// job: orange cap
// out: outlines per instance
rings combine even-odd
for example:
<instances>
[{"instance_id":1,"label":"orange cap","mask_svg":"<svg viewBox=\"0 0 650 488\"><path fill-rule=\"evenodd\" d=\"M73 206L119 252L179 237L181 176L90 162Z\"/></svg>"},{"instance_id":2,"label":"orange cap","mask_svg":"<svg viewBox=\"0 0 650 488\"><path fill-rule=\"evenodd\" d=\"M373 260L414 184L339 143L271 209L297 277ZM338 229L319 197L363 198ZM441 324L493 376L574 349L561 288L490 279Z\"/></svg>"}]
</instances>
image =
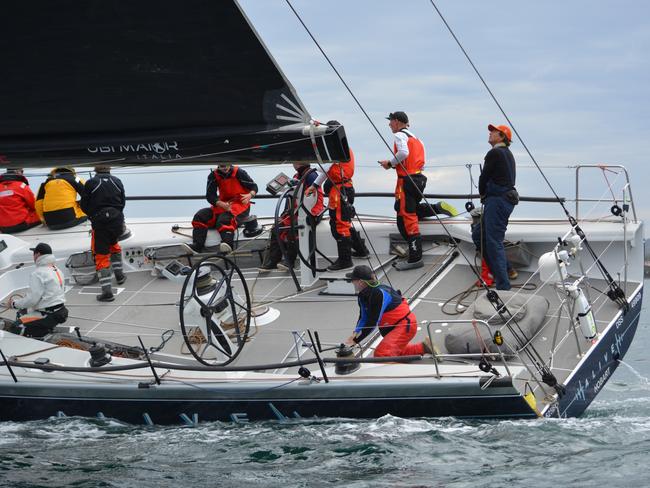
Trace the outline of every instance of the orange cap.
<instances>
[{"instance_id":1,"label":"orange cap","mask_svg":"<svg viewBox=\"0 0 650 488\"><path fill-rule=\"evenodd\" d=\"M504 125L500 125L496 126L492 124L488 124L488 130L491 131L498 131L505 135L509 143L510 142L512 141L512 135L511 130L508 126Z\"/></svg>"}]
</instances>

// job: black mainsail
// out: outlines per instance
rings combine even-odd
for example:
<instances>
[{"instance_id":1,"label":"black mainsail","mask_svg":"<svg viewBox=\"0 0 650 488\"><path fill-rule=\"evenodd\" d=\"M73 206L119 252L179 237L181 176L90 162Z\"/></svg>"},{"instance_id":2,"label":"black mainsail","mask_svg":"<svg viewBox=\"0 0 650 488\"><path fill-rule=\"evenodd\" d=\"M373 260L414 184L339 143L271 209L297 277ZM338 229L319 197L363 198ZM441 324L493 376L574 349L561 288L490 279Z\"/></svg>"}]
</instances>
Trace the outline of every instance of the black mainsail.
<instances>
[{"instance_id":1,"label":"black mainsail","mask_svg":"<svg viewBox=\"0 0 650 488\"><path fill-rule=\"evenodd\" d=\"M3 11L3 27L0 31L3 71L0 81L0 166L34 167L63 164L86 165L109 161L111 165L281 162L314 160L314 147L308 130L310 116L294 90L269 53L236 0L112 0L27 0L5 4ZM324 160L349 160L349 151L343 127L325 129L314 139Z\"/></svg>"}]
</instances>

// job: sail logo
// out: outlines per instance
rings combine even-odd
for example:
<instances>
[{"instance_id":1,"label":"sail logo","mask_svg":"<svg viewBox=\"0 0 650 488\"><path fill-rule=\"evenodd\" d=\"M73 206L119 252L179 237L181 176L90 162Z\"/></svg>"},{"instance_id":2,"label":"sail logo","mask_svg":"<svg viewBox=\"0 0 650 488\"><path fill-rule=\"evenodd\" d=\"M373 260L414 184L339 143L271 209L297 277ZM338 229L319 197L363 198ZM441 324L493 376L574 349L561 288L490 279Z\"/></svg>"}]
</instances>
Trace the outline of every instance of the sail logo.
<instances>
[{"instance_id":1,"label":"sail logo","mask_svg":"<svg viewBox=\"0 0 650 488\"><path fill-rule=\"evenodd\" d=\"M95 154L99 153L103 154L112 153L116 154L125 153L142 153L157 154L161 155L179 151L178 143L174 140L169 142L157 142L149 143L127 144L116 145L96 146L88 146L87 148L88 152Z\"/></svg>"}]
</instances>

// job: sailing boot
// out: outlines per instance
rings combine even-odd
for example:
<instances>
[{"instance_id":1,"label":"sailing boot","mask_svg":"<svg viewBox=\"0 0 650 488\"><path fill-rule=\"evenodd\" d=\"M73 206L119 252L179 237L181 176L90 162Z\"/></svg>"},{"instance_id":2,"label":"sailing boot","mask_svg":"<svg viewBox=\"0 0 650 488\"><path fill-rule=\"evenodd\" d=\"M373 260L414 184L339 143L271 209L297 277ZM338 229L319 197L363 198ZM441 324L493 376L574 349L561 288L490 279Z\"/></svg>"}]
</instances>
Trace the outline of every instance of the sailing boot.
<instances>
[{"instance_id":1,"label":"sailing boot","mask_svg":"<svg viewBox=\"0 0 650 488\"><path fill-rule=\"evenodd\" d=\"M112 302L115 298L112 291L111 280L111 272L110 268L103 268L97 272L102 293L96 296L96 300L104 302Z\"/></svg>"},{"instance_id":2,"label":"sailing boot","mask_svg":"<svg viewBox=\"0 0 650 488\"><path fill-rule=\"evenodd\" d=\"M350 230L353 250L352 255L354 257L365 258L369 256L369 251L365 244L365 239L361 238L360 234L353 226Z\"/></svg>"},{"instance_id":3,"label":"sailing boot","mask_svg":"<svg viewBox=\"0 0 650 488\"><path fill-rule=\"evenodd\" d=\"M485 259L482 259L481 265L481 280L476 281L475 286L482 287L482 281L488 286L494 286L494 279L491 272L489 267Z\"/></svg>"},{"instance_id":4,"label":"sailing boot","mask_svg":"<svg viewBox=\"0 0 650 488\"><path fill-rule=\"evenodd\" d=\"M297 248L297 244L294 240L294 242L288 242L286 248L286 254L281 261L277 265L278 269L288 272L295 266L298 251Z\"/></svg>"},{"instance_id":5,"label":"sailing boot","mask_svg":"<svg viewBox=\"0 0 650 488\"><path fill-rule=\"evenodd\" d=\"M436 357L437 361L442 361L442 358L440 357L441 353L437 346L433 343L429 337L425 337L424 341L421 343L423 350L425 354L429 354Z\"/></svg>"},{"instance_id":6,"label":"sailing boot","mask_svg":"<svg viewBox=\"0 0 650 488\"><path fill-rule=\"evenodd\" d=\"M232 252L234 248L234 233L231 231L224 231L220 233L221 237L221 242L219 246L219 251L224 254L228 254Z\"/></svg>"},{"instance_id":7,"label":"sailing boot","mask_svg":"<svg viewBox=\"0 0 650 488\"><path fill-rule=\"evenodd\" d=\"M452 217L458 215L458 212L455 207L444 201L439 201L433 205L434 211L439 215L446 215Z\"/></svg>"},{"instance_id":8,"label":"sailing boot","mask_svg":"<svg viewBox=\"0 0 650 488\"><path fill-rule=\"evenodd\" d=\"M257 268L259 272L268 272L277 269L278 264L282 258L282 254L279 245L274 241L274 237L271 237L271 241L267 246L264 252L264 257L261 266Z\"/></svg>"},{"instance_id":9,"label":"sailing boot","mask_svg":"<svg viewBox=\"0 0 650 488\"><path fill-rule=\"evenodd\" d=\"M116 280L117 284L122 284L126 281L126 277L123 271L123 265L122 256L121 252L119 253L115 253L111 254L110 259L111 263L111 267Z\"/></svg>"},{"instance_id":10,"label":"sailing boot","mask_svg":"<svg viewBox=\"0 0 650 488\"><path fill-rule=\"evenodd\" d=\"M332 265L328 266L327 270L332 271L337 271L345 269L352 268L354 265L352 261L352 243L350 237L342 237L337 240L338 258Z\"/></svg>"},{"instance_id":11,"label":"sailing boot","mask_svg":"<svg viewBox=\"0 0 650 488\"><path fill-rule=\"evenodd\" d=\"M193 228L192 232L192 236L193 242L189 246L193 251L198 253L203 251L207 237L208 229L206 228Z\"/></svg>"},{"instance_id":12,"label":"sailing boot","mask_svg":"<svg viewBox=\"0 0 650 488\"><path fill-rule=\"evenodd\" d=\"M394 266L398 271L420 268L424 266L422 258L422 243L421 236L416 236L408 238L409 250L409 255L407 260L396 262Z\"/></svg>"}]
</instances>

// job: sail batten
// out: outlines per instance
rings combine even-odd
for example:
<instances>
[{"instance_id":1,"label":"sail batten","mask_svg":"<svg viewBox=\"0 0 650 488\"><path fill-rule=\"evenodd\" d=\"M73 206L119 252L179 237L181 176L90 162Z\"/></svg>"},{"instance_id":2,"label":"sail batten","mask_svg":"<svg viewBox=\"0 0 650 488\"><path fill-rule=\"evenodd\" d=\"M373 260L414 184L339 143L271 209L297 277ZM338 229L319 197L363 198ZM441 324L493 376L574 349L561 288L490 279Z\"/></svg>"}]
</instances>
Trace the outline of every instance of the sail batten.
<instances>
[{"instance_id":1,"label":"sail batten","mask_svg":"<svg viewBox=\"0 0 650 488\"><path fill-rule=\"evenodd\" d=\"M308 161L314 158L312 143L302 136L302 126L310 122L310 115L235 0L142 0L134 1L62 0L27 0L8 4L3 13L6 27L0 33L3 50L3 76L0 80L0 105L4 114L0 121L0 159L11 165L28 167L54 164L95 165L102 156L125 165L170 162L212 163L228 160L234 162L264 162ZM325 140L329 150L342 160L349 159L344 130L330 130Z\"/></svg>"}]
</instances>

